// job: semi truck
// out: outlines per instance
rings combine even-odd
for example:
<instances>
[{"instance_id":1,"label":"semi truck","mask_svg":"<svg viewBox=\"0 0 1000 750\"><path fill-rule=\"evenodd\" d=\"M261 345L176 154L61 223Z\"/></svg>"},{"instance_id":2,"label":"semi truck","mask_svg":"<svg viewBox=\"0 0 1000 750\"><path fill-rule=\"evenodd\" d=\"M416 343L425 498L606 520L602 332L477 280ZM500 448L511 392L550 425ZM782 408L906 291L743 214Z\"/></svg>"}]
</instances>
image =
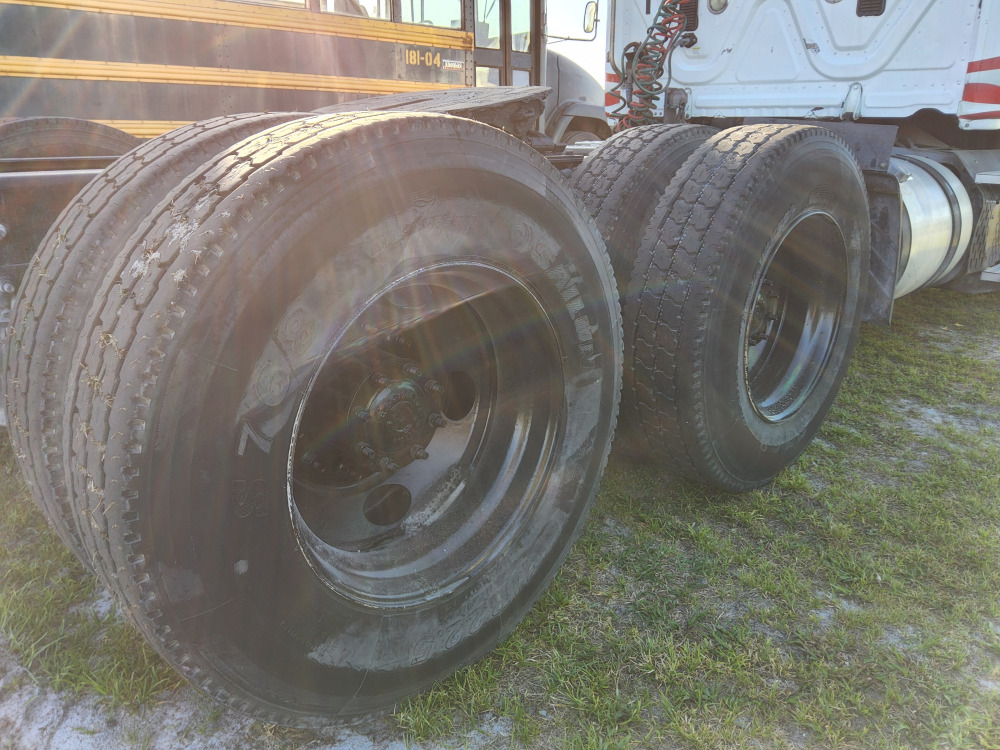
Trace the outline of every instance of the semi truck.
<instances>
[{"instance_id":1,"label":"semi truck","mask_svg":"<svg viewBox=\"0 0 1000 750\"><path fill-rule=\"evenodd\" d=\"M538 2L362 3L109 2L27 1L0 3L0 18L50 19L0 63L6 121L0 124L0 194L35 218L43 203L58 205L33 256L4 255L11 303L4 347L4 395L14 453L36 501L64 541L113 594L157 651L193 685L237 710L268 721L309 727L384 711L489 652L516 626L554 576L586 519L617 429L669 471L734 492L767 484L808 446L836 395L863 320L889 324L894 298L940 283L970 292L993 290L1000 276L999 2L972 0L672 0L607 5L607 122L587 121L585 107L550 105L550 112L577 113L570 147L545 132L541 63L544 9ZM246 74L266 40L260 18L292 42L264 83ZM182 73L209 110L233 99L235 109L173 115L168 96ZM442 92L414 91L389 61L437 76L438 56L457 88ZM366 77L337 102L287 92L348 79ZM140 41L139 27L168 20L177 25L177 49ZM95 43L95 24L123 23L122 45ZM79 80L89 81L71 110L57 111ZM384 44L362 65L359 38ZM189 56L184 72L154 54ZM117 108L141 101L151 109L134 117ZM270 106L271 87L288 97Z\"/></svg>"}]
</instances>

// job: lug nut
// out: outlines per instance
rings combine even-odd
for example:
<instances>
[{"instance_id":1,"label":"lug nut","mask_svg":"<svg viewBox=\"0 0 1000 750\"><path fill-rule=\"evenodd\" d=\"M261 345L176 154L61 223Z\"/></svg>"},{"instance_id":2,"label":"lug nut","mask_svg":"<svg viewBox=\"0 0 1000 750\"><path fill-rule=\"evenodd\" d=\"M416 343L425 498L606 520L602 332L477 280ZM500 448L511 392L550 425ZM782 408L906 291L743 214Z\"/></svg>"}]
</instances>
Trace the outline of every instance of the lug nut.
<instances>
[{"instance_id":1,"label":"lug nut","mask_svg":"<svg viewBox=\"0 0 1000 750\"><path fill-rule=\"evenodd\" d=\"M356 418L365 423L371 422L372 417L370 412L364 409L356 411Z\"/></svg>"},{"instance_id":2,"label":"lug nut","mask_svg":"<svg viewBox=\"0 0 1000 750\"><path fill-rule=\"evenodd\" d=\"M418 446L413 446L410 450L410 454L412 458L420 460L426 460L429 456L428 452L422 448Z\"/></svg>"},{"instance_id":3,"label":"lug nut","mask_svg":"<svg viewBox=\"0 0 1000 750\"><path fill-rule=\"evenodd\" d=\"M394 462L391 458L387 457L383 457L380 461L380 465L383 471L392 474L399 470L399 465Z\"/></svg>"},{"instance_id":4,"label":"lug nut","mask_svg":"<svg viewBox=\"0 0 1000 750\"><path fill-rule=\"evenodd\" d=\"M422 371L417 367L411 363L403 364L403 371L409 375L415 377L419 377L423 375Z\"/></svg>"},{"instance_id":5,"label":"lug nut","mask_svg":"<svg viewBox=\"0 0 1000 750\"><path fill-rule=\"evenodd\" d=\"M374 462L378 458L377 454L369 444L365 443L358 443L356 446L356 450L364 456Z\"/></svg>"},{"instance_id":6,"label":"lug nut","mask_svg":"<svg viewBox=\"0 0 1000 750\"><path fill-rule=\"evenodd\" d=\"M445 426L447 422L441 414L433 413L428 417L428 421L431 426L435 428L441 428Z\"/></svg>"},{"instance_id":7,"label":"lug nut","mask_svg":"<svg viewBox=\"0 0 1000 750\"><path fill-rule=\"evenodd\" d=\"M382 375L377 375L375 379L376 384L381 387L387 387L392 383L389 379Z\"/></svg>"},{"instance_id":8,"label":"lug nut","mask_svg":"<svg viewBox=\"0 0 1000 750\"><path fill-rule=\"evenodd\" d=\"M431 392L437 394L443 393L443 388L438 381L431 379L425 384L425 388Z\"/></svg>"}]
</instances>

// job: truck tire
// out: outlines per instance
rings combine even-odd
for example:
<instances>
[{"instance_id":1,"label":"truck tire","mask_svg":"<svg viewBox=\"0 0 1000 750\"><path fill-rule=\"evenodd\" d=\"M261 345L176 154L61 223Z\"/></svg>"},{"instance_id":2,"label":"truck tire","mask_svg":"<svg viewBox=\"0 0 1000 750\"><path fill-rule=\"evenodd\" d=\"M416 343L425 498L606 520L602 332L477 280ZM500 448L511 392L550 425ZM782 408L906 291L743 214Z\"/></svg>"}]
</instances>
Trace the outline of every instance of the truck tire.
<instances>
[{"instance_id":1,"label":"truck tire","mask_svg":"<svg viewBox=\"0 0 1000 750\"><path fill-rule=\"evenodd\" d=\"M216 153L258 131L301 115L270 114L229 116L187 126L147 142L120 159L96 178L65 208L41 244L25 276L14 307L7 341L5 370L8 380L5 396L11 436L20 467L38 505L56 532L90 571L94 568L82 545L69 498L63 442L65 399L68 384L80 375L79 362L72 357L88 308L102 292L100 284L122 272L113 266L118 249L176 183Z\"/></svg>"},{"instance_id":2,"label":"truck tire","mask_svg":"<svg viewBox=\"0 0 1000 750\"><path fill-rule=\"evenodd\" d=\"M92 121L55 117L33 117L29 118L11 118L0 120L0 156L7 158L38 158L68 156L119 156L142 142L138 138L118 129Z\"/></svg>"},{"instance_id":3,"label":"truck tire","mask_svg":"<svg viewBox=\"0 0 1000 750\"><path fill-rule=\"evenodd\" d=\"M652 456L682 475L730 491L743 491L766 484L798 457L814 436L838 391L857 338L868 271L870 239L865 181L850 149L836 135L815 126L759 125L734 128L710 138L680 169L657 206L640 248L624 314L626 330L633 332L625 355L635 377L623 400L636 419Z\"/></svg>"},{"instance_id":4,"label":"truck tire","mask_svg":"<svg viewBox=\"0 0 1000 750\"><path fill-rule=\"evenodd\" d=\"M601 136L590 130L569 130L563 133L559 143L570 145L585 142L605 140Z\"/></svg>"},{"instance_id":5,"label":"truck tire","mask_svg":"<svg viewBox=\"0 0 1000 750\"><path fill-rule=\"evenodd\" d=\"M154 646L192 683L233 707L268 721L309 726L380 712L487 653L516 625L550 581L581 528L605 464L615 423L621 366L621 332L610 267L597 231L557 171L505 132L442 114L367 113L317 116L276 127L216 157L180 186L132 237L131 265L82 338L77 354L95 378L79 382L73 460L81 466L78 515L94 519L85 537L108 581Z\"/></svg>"},{"instance_id":6,"label":"truck tire","mask_svg":"<svg viewBox=\"0 0 1000 750\"><path fill-rule=\"evenodd\" d=\"M632 271L639 243L661 194L685 160L717 130L706 126L682 124L665 124L633 128L617 133L592 152L574 173L572 183L597 225L606 244L618 284L620 295L624 296Z\"/></svg>"}]
</instances>

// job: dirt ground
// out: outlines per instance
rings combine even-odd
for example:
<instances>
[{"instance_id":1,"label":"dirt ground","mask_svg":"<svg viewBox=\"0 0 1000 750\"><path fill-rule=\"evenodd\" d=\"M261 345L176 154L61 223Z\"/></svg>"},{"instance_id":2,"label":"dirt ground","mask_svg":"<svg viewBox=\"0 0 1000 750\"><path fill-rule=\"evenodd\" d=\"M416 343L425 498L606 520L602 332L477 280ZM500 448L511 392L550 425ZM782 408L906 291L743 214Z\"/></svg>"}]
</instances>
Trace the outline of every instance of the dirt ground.
<instances>
[{"instance_id":1,"label":"dirt ground","mask_svg":"<svg viewBox=\"0 0 1000 750\"><path fill-rule=\"evenodd\" d=\"M275 750L279 748L308 748L312 750L435 750L443 745L407 743L402 734L386 719L375 720L352 728L302 732L263 725L219 706L190 687L164 694L156 704L139 712L131 712L124 708L110 709L95 696L82 698L55 692L37 684L30 675L12 656L0 638L0 750L257 750ZM510 746L510 721L488 717L482 725L468 735L462 747L476 750Z\"/></svg>"}]
</instances>

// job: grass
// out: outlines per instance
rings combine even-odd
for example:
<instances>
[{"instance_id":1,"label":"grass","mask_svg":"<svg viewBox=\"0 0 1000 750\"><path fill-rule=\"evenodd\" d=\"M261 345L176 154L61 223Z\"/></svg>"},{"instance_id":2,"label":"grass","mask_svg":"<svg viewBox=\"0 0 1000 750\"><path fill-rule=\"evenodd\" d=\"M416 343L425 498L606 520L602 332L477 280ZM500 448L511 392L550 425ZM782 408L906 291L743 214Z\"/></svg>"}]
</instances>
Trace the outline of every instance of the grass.
<instances>
[{"instance_id":1,"label":"grass","mask_svg":"<svg viewBox=\"0 0 1000 750\"><path fill-rule=\"evenodd\" d=\"M417 743L466 744L470 733L496 726L491 741L514 747L605 748L628 747L1000 747L1000 298L930 291L899 302L892 328L865 327L848 377L826 424L804 456L767 488L735 497L675 480L652 467L613 458L588 525L555 582L522 624L490 656L407 703L393 717L396 735ZM143 703L176 680L120 618L93 616L82 604L93 598L92 584L29 506L7 451L0 460L0 572L0 630L33 677L60 689L97 692L111 702ZM308 745L308 734L296 733L294 745Z\"/></svg>"},{"instance_id":2,"label":"grass","mask_svg":"<svg viewBox=\"0 0 1000 750\"><path fill-rule=\"evenodd\" d=\"M0 449L0 577L0 634L26 671L26 678L61 690L99 695L111 707L123 704L140 706L181 681L157 656L133 627L117 617L113 607L94 608L97 581L88 574L48 527L33 504L17 470L9 445L4 440Z\"/></svg>"}]
</instances>

